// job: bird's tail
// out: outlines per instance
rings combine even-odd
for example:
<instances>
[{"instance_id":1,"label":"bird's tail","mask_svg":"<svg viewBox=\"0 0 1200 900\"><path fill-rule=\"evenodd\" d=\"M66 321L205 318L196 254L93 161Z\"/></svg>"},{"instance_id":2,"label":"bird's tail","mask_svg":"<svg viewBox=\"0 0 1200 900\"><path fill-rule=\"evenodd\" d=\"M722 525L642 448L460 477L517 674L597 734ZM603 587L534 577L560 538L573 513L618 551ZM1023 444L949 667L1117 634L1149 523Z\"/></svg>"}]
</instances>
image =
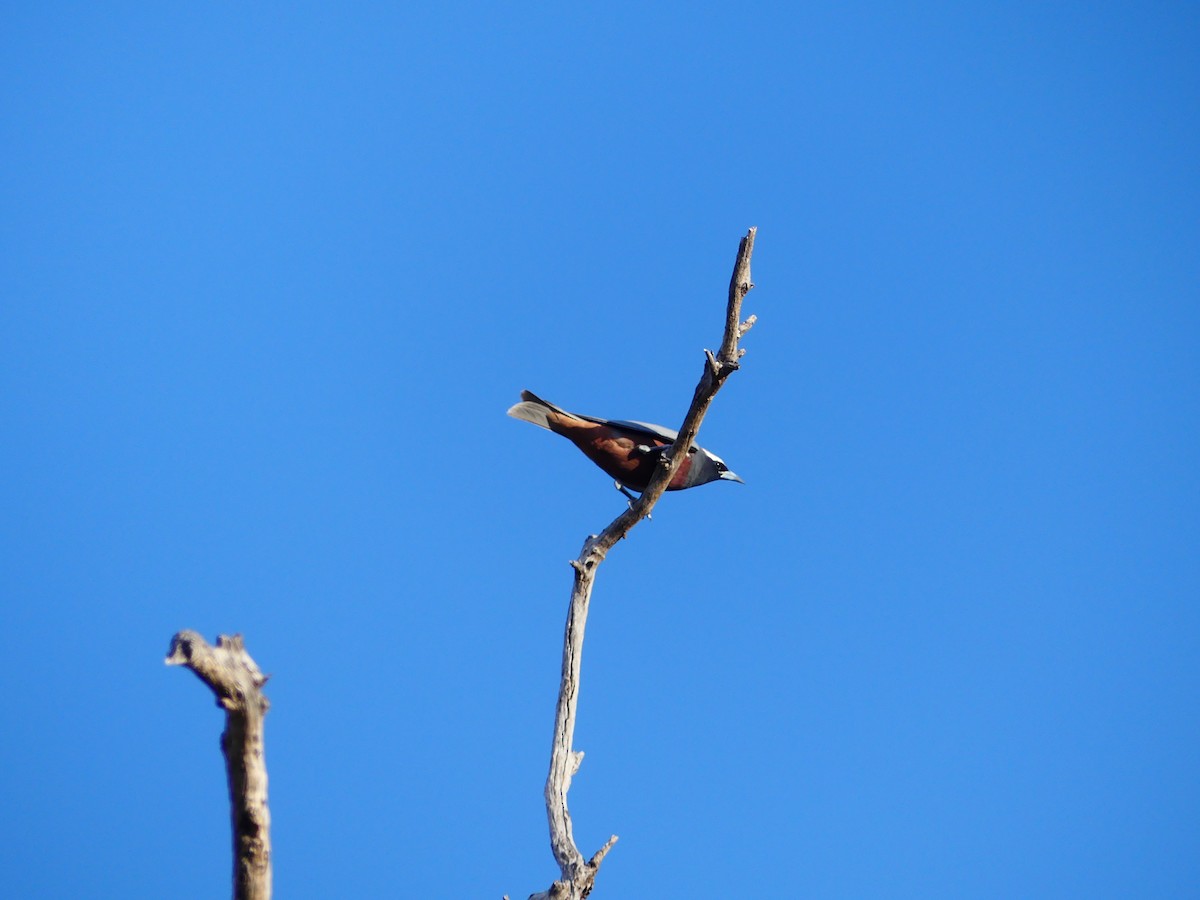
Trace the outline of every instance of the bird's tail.
<instances>
[{"instance_id":1,"label":"bird's tail","mask_svg":"<svg viewBox=\"0 0 1200 900\"><path fill-rule=\"evenodd\" d=\"M553 430L549 423L549 415L555 414L573 419L577 417L540 398L528 390L523 390L521 394L522 402L513 406L507 411L508 415L514 418L532 423L548 430Z\"/></svg>"}]
</instances>

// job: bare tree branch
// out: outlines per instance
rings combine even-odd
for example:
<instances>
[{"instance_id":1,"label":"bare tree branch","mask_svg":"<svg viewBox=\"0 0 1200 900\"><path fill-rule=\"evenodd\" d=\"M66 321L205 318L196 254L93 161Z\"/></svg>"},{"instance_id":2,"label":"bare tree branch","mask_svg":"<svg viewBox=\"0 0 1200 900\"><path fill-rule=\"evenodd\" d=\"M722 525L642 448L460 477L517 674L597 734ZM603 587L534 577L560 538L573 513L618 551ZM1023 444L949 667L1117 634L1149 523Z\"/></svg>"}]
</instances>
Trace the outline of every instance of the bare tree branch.
<instances>
[{"instance_id":1,"label":"bare tree branch","mask_svg":"<svg viewBox=\"0 0 1200 900\"><path fill-rule=\"evenodd\" d=\"M209 645L198 632L184 630L174 636L165 661L166 665L183 665L195 673L215 694L218 706L226 710L226 726L220 743L225 757L230 795L234 853L233 878L235 900L270 900L272 889L270 826L263 732L264 717L270 705L261 690L267 679L246 651L241 635L219 636L216 647Z\"/></svg>"},{"instance_id":2,"label":"bare tree branch","mask_svg":"<svg viewBox=\"0 0 1200 900\"><path fill-rule=\"evenodd\" d=\"M562 875L547 891L532 895L529 900L581 900L589 895L601 863L618 838L614 834L590 860L585 860L574 841L567 799L570 784L583 759L583 752L573 749L584 632L596 570L611 548L651 511L687 455L668 451L661 454L658 470L638 500L599 535L588 536L579 557L571 562L575 575L564 639L561 682L557 705L550 768L544 791L553 853ZM705 350L705 366L689 409L672 448L692 446L711 401L730 374L737 370L743 351L738 348L738 341L753 325L756 317L741 321L741 303L752 287L750 268L756 230L752 227L741 240L730 285L723 339L717 355Z\"/></svg>"}]
</instances>

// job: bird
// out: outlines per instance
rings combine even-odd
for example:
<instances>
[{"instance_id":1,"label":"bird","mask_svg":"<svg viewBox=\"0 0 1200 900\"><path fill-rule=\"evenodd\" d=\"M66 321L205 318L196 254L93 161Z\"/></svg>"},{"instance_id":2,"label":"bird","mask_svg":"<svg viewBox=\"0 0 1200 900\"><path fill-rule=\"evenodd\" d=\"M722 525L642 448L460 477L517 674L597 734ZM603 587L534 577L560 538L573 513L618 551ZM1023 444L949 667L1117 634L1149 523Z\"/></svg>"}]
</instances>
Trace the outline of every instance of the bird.
<instances>
[{"instance_id":1,"label":"bird","mask_svg":"<svg viewBox=\"0 0 1200 900\"><path fill-rule=\"evenodd\" d=\"M628 489L642 493L649 484L664 449L671 447L678 436L677 432L659 425L629 420L614 420L572 413L542 399L528 390L522 390L520 402L506 411L511 417L534 424L567 438L616 482L617 488L633 501ZM732 481L745 484L743 480L728 468L723 460L701 447L692 445L688 455L667 486L667 491L687 489L715 481Z\"/></svg>"}]
</instances>

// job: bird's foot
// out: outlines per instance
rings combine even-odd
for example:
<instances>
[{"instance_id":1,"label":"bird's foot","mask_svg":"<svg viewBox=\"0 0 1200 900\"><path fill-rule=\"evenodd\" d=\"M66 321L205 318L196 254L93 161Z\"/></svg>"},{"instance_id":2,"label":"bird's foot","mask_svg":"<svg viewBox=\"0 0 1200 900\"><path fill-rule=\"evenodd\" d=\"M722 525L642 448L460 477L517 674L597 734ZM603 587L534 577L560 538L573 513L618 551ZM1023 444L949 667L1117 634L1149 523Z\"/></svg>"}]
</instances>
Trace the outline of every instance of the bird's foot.
<instances>
[{"instance_id":1,"label":"bird's foot","mask_svg":"<svg viewBox=\"0 0 1200 900\"><path fill-rule=\"evenodd\" d=\"M638 498L633 495L621 482L615 480L614 484L615 488L626 497L629 509L633 509L635 502ZM651 519L651 517L648 513L645 518Z\"/></svg>"}]
</instances>

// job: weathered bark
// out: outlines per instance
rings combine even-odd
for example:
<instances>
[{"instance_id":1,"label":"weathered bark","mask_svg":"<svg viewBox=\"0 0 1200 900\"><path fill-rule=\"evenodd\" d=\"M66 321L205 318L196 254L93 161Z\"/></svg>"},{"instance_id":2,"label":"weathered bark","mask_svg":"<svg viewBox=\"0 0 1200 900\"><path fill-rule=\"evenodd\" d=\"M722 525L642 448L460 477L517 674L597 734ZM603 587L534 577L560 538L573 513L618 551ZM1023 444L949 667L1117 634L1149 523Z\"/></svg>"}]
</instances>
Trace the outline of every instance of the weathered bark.
<instances>
[{"instance_id":1,"label":"weathered bark","mask_svg":"<svg viewBox=\"0 0 1200 900\"><path fill-rule=\"evenodd\" d=\"M650 512L687 454L663 453L658 470L641 496L600 534L587 537L579 557L571 562L575 575L564 639L561 681L557 705L550 768L544 791L553 853L562 875L547 891L532 895L529 900L581 900L590 894L601 862L618 839L615 834L587 861L575 845L567 800L570 784L585 755L572 746L577 709L584 632L596 571L610 549ZM706 411L725 380L737 369L744 350L738 349L738 341L755 323L754 315L742 322L740 305L752 287L750 264L756 231L753 227L741 241L730 285L723 339L717 355L705 350L705 367L674 446L692 446Z\"/></svg>"},{"instance_id":2,"label":"weathered bark","mask_svg":"<svg viewBox=\"0 0 1200 900\"><path fill-rule=\"evenodd\" d=\"M219 636L216 647L208 644L197 632L185 630L174 635L165 661L167 665L182 665L193 671L215 694L218 706L226 711L226 725L221 744L226 765L230 797L233 840L233 897L237 900L270 900L272 888L270 825L263 732L264 718L270 704L261 690L267 679L246 651L241 636Z\"/></svg>"}]
</instances>

